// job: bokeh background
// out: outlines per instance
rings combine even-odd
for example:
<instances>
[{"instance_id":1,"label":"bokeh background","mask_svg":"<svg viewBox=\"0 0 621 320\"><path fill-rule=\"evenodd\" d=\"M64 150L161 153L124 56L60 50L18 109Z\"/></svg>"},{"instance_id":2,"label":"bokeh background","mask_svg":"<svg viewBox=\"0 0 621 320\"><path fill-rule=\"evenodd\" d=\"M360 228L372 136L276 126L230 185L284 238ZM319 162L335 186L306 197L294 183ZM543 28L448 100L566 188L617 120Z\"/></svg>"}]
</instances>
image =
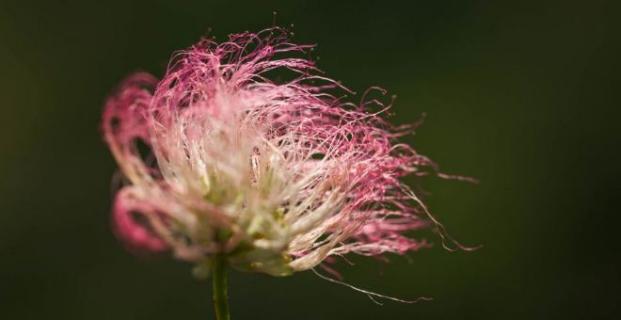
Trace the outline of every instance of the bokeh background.
<instances>
[{"instance_id":1,"label":"bokeh background","mask_svg":"<svg viewBox=\"0 0 621 320\"><path fill-rule=\"evenodd\" d=\"M620 290L619 253L619 104L618 8L613 1L508 2L486 1L157 1L22 1L0 0L0 319L211 319L210 284L192 279L191 266L164 258L148 259L133 257L121 247L110 231L111 178L116 167L97 130L102 104L107 94L130 72L142 69L161 76L172 52L190 45L209 30L220 40L230 33L272 26L274 10L278 26L294 25L295 41L318 44L318 66L356 91L377 84L398 95L392 120L400 124L416 121L424 111L428 115L424 125L407 141L441 164L443 171L478 177L480 185L433 179L423 181L430 207L455 238L467 244L484 244L479 251L450 253L439 246L404 257L390 257L390 263L354 258L355 267L342 262L337 265L349 283L401 298L432 296L434 301L412 305L389 302L379 307L362 294L325 281L308 272L285 278L232 272L230 290L233 319L548 319L553 317L587 319L619 317Z\"/></svg>"}]
</instances>

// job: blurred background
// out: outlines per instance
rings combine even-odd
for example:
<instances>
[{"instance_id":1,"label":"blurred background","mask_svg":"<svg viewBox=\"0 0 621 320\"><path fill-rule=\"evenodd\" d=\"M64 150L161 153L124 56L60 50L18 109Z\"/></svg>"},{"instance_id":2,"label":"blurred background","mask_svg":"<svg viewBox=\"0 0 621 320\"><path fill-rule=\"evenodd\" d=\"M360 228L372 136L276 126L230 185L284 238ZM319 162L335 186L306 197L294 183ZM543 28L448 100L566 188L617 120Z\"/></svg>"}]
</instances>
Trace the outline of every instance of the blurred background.
<instances>
[{"instance_id":1,"label":"blurred background","mask_svg":"<svg viewBox=\"0 0 621 320\"><path fill-rule=\"evenodd\" d=\"M392 256L389 263L354 257L355 267L342 262L336 265L350 284L402 298L431 297L435 300L411 305L387 301L379 307L361 293L321 280L309 271L285 278L231 272L230 295L233 319L548 319L554 317L582 319L617 318L621 301L618 256L620 146L618 97L619 59L618 7L611 1L507 2L477 1L156 1L0 1L0 319L213 319L209 283L194 280L189 265L166 258L141 259L127 253L110 232L111 179L117 167L100 136L99 123L103 100L128 73L143 69L161 77L172 51L190 46L210 29L220 41L226 34L272 26L274 10L278 26L293 26L296 42L315 43L319 67L357 92L378 84L397 95L392 122L409 124L427 112L425 124L407 142L442 165L443 171L478 177L480 185L435 179L424 180L423 187L430 193L426 202L454 237L465 243L485 245L479 251L450 253L439 246L403 257Z\"/></svg>"}]
</instances>

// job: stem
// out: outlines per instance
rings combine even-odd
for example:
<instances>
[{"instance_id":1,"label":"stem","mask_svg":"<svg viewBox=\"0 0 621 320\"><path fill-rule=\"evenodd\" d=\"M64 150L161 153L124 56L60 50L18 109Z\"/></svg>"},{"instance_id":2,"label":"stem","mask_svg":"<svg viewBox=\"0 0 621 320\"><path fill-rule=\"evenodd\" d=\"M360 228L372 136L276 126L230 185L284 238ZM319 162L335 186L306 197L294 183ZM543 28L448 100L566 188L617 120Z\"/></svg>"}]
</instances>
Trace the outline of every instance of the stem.
<instances>
[{"instance_id":1,"label":"stem","mask_svg":"<svg viewBox=\"0 0 621 320\"><path fill-rule=\"evenodd\" d=\"M217 320L230 320L230 316L228 302L227 284L226 267L226 259L222 256L218 255L213 259L212 268L212 279L213 301L216 317Z\"/></svg>"}]
</instances>

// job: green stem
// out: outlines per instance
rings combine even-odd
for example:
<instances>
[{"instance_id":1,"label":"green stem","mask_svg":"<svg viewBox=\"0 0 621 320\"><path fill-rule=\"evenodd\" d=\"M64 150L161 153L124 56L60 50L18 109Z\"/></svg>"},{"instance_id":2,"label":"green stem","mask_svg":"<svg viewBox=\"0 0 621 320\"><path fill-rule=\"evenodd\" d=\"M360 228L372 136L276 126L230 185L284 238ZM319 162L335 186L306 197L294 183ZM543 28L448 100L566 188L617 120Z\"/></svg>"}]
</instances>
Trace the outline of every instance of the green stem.
<instances>
[{"instance_id":1,"label":"green stem","mask_svg":"<svg viewBox=\"0 0 621 320\"><path fill-rule=\"evenodd\" d=\"M212 268L212 278L213 302L217 320L230 320L230 316L228 302L227 284L226 267L226 259L222 256L218 255L213 259Z\"/></svg>"}]
</instances>

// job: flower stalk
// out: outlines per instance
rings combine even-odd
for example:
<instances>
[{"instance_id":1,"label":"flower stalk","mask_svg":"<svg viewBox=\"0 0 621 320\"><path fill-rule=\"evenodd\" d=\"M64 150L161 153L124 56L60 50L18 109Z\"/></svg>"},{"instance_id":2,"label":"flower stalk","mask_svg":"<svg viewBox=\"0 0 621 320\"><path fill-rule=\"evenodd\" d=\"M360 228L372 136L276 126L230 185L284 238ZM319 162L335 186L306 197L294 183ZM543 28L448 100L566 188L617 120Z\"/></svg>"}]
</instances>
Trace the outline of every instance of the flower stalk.
<instances>
[{"instance_id":1,"label":"flower stalk","mask_svg":"<svg viewBox=\"0 0 621 320\"><path fill-rule=\"evenodd\" d=\"M214 257L212 264L212 296L214 308L217 320L230 320L230 315L228 303L228 290L226 270L226 258L222 255L218 255Z\"/></svg>"}]
</instances>

